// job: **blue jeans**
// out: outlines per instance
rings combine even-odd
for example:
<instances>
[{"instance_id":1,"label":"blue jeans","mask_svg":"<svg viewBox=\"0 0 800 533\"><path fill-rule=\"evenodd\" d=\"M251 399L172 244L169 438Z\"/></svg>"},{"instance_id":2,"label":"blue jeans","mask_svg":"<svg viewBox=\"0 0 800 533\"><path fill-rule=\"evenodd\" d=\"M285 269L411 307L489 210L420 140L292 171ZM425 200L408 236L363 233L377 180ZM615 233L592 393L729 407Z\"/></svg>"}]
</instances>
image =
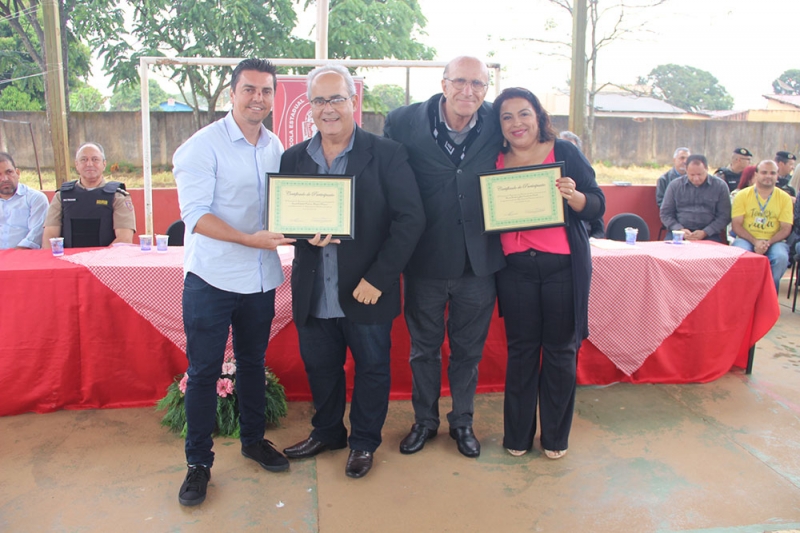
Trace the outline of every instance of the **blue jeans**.
<instances>
[{"instance_id":1,"label":"blue jeans","mask_svg":"<svg viewBox=\"0 0 800 533\"><path fill-rule=\"evenodd\" d=\"M439 401L441 389L441 350L446 327L451 350L447 372L452 398L452 410L447 416L450 427L472 427L474 411L474 396L478 379L478 368L496 301L495 275L477 276L471 273L455 279L441 279L423 278L405 275L405 316L411 339L410 365L412 370L412 404L415 414L415 422L430 429L439 429ZM445 309L448 317L445 323Z\"/></svg>"},{"instance_id":2,"label":"blue jeans","mask_svg":"<svg viewBox=\"0 0 800 533\"><path fill-rule=\"evenodd\" d=\"M189 363L185 402L187 425L185 451L188 464L200 464L211 467L214 459L212 433L215 427L217 402L216 383L220 377L226 344L231 328L233 336L233 347L237 365L235 383L240 413L241 442L244 447L260 442L264 436L266 420L265 413L265 353L268 343L274 311L275 291L250 294L240 294L216 289L194 273L188 273L184 281L183 302L184 327L187 340L186 352Z\"/></svg>"},{"instance_id":3,"label":"blue jeans","mask_svg":"<svg viewBox=\"0 0 800 533\"><path fill-rule=\"evenodd\" d=\"M787 269L789 264L789 246L783 241L772 244L768 249L765 255L769 260L772 274L776 289L776 294L780 292L780 280ZM753 245L749 242L739 237L737 237L731 245L753 252Z\"/></svg>"},{"instance_id":4,"label":"blue jeans","mask_svg":"<svg viewBox=\"0 0 800 533\"><path fill-rule=\"evenodd\" d=\"M312 420L313 429L311 435L314 439L332 446L343 446L348 436L343 421L346 403L346 381L344 368L347 350L349 346L355 365L354 385L350 414L351 433L349 443L350 449L373 452L381 445L381 432L388 410L391 383L390 370L391 331L392 321L379 324L357 324L345 318L323 319L309 317L305 325L297 327L301 354L309 381L315 410Z\"/></svg>"}]
</instances>

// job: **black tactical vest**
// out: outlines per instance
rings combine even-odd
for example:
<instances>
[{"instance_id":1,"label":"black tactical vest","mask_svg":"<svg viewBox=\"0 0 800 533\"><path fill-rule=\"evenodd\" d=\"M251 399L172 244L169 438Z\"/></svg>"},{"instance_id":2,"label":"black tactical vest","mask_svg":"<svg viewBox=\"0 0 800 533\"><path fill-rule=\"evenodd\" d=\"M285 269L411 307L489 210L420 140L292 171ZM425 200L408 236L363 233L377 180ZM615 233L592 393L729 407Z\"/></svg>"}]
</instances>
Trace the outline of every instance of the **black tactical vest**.
<instances>
[{"instance_id":1,"label":"black tactical vest","mask_svg":"<svg viewBox=\"0 0 800 533\"><path fill-rule=\"evenodd\" d=\"M116 238L113 225L113 213L115 194L118 189L125 189L124 184L114 181L107 182L103 187L89 190L76 186L77 181L64 182L61 188L62 220L62 232L65 248L94 247L109 246Z\"/></svg>"}]
</instances>

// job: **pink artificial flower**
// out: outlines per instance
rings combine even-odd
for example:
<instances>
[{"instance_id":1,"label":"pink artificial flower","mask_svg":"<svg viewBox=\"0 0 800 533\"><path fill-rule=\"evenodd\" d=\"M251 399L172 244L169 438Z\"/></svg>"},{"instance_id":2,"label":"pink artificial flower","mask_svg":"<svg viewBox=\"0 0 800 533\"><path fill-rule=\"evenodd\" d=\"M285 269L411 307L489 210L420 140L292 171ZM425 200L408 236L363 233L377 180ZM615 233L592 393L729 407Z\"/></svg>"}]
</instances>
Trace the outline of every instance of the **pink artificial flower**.
<instances>
[{"instance_id":1,"label":"pink artificial flower","mask_svg":"<svg viewBox=\"0 0 800 533\"><path fill-rule=\"evenodd\" d=\"M185 373L179 383L179 389L182 394L185 394L188 380L188 374Z\"/></svg>"},{"instance_id":2,"label":"pink artificial flower","mask_svg":"<svg viewBox=\"0 0 800 533\"><path fill-rule=\"evenodd\" d=\"M227 375L234 375L236 371L236 364L233 362L224 362L222 366L222 374Z\"/></svg>"},{"instance_id":3,"label":"pink artificial flower","mask_svg":"<svg viewBox=\"0 0 800 533\"><path fill-rule=\"evenodd\" d=\"M232 380L225 378L220 378L217 382L217 392L218 396L224 398L233 393L234 388Z\"/></svg>"}]
</instances>

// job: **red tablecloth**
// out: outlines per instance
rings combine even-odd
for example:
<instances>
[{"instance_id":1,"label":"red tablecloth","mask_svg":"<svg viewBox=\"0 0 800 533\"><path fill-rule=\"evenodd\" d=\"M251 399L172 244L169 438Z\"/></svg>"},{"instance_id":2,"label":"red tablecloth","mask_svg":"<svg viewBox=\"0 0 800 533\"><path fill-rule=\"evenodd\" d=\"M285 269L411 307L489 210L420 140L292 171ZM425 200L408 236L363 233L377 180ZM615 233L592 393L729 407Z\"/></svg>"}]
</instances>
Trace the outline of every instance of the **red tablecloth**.
<instances>
[{"instance_id":1,"label":"red tablecloth","mask_svg":"<svg viewBox=\"0 0 800 533\"><path fill-rule=\"evenodd\" d=\"M134 264L117 263L112 275L50 255L49 251L0 250L0 274L3 279L3 311L0 323L0 389L4 392L0 415L70 409L146 406L161 398L174 377L188 365L182 349L180 322L180 269L177 252L143 258L138 251L128 251ZM594 273L590 315L591 338L583 343L578 359L578 379L580 384L708 382L747 362L747 350L777 322L779 309L767 259L761 256L703 244L667 252L668 244L644 244L631 251L593 250ZM298 350L295 326L291 322L273 336L267 354L267 363L281 379L291 400L307 400L311 398ZM506 362L506 347L502 319L494 317L480 367L479 392L503 391ZM665 337L634 371L625 360L630 354L624 349L616 364L591 342L599 325L646 342L635 342L638 351L669 329ZM409 339L402 317L396 320L392 335L392 399L410 398ZM716 269L717 280L705 288L687 285L698 273L688 263L704 264L727 254L735 254L728 269ZM117 282L139 275L148 289L135 298L116 294ZM699 291L706 292L684 315L682 299ZM611 294L611 303L596 303L596 292ZM622 289L604 290L623 279ZM176 277L179 283L165 282L163 276ZM148 298L159 298L159 305L147 304ZM69 259L76 260L75 252L68 251ZM637 295L648 294L646 304ZM445 344L443 367L449 350ZM685 268L694 275L679 274ZM110 257L124 252L107 252Z\"/></svg>"}]
</instances>

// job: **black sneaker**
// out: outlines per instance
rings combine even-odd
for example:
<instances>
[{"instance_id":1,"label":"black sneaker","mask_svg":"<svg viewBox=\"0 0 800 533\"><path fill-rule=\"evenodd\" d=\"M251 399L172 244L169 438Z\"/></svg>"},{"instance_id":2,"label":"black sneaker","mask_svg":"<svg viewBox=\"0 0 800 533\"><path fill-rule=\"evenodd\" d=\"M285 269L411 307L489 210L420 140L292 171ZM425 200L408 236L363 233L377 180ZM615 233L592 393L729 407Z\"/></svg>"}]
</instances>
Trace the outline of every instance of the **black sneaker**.
<instances>
[{"instance_id":1,"label":"black sneaker","mask_svg":"<svg viewBox=\"0 0 800 533\"><path fill-rule=\"evenodd\" d=\"M265 469L269 471L276 472L284 471L289 469L289 463L288 459L275 449L273 443L265 439L257 443L249 446L242 446L241 451L242 455L259 463Z\"/></svg>"},{"instance_id":2,"label":"black sneaker","mask_svg":"<svg viewBox=\"0 0 800 533\"><path fill-rule=\"evenodd\" d=\"M188 472L179 492L179 503L185 506L192 506L201 504L206 499L207 486L210 479L210 469L203 465L189 465Z\"/></svg>"}]
</instances>

